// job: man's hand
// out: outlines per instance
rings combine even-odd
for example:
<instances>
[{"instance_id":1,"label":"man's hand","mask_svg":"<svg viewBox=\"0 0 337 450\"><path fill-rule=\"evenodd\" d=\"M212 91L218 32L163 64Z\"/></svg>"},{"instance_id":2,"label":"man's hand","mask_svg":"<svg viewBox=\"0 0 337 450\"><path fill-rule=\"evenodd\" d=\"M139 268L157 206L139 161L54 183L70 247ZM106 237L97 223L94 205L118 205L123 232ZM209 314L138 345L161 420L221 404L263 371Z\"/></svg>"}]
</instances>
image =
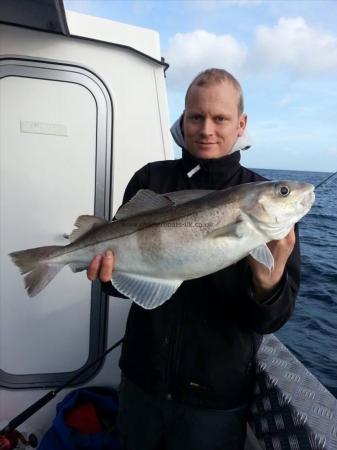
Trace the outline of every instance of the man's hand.
<instances>
[{"instance_id":1,"label":"man's hand","mask_svg":"<svg viewBox=\"0 0 337 450\"><path fill-rule=\"evenodd\" d=\"M262 300L268 298L272 293L281 279L288 259L294 247L296 239L294 229L292 229L286 237L280 240L271 241L267 244L274 258L274 268L271 272L263 265L250 256L248 258L248 262L252 271L253 277L253 288L258 299Z\"/></svg>"},{"instance_id":2,"label":"man's hand","mask_svg":"<svg viewBox=\"0 0 337 450\"><path fill-rule=\"evenodd\" d=\"M102 282L106 282L110 281L112 277L112 273L114 269L114 256L111 250L109 250L103 255L98 255L94 257L89 266L87 272L87 276L89 280L93 281L99 278Z\"/></svg>"}]
</instances>

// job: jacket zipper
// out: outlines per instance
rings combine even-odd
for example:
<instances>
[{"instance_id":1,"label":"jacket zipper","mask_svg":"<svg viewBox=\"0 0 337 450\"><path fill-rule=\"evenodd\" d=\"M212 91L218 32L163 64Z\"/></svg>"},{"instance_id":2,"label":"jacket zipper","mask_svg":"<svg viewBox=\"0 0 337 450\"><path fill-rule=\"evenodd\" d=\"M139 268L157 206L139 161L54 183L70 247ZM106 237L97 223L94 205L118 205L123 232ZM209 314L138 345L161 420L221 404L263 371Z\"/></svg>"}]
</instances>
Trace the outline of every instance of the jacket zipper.
<instances>
[{"instance_id":1,"label":"jacket zipper","mask_svg":"<svg viewBox=\"0 0 337 450\"><path fill-rule=\"evenodd\" d=\"M172 399L172 395L175 390L177 383L177 379L181 349L181 343L183 324L185 314L183 310L181 313L177 315L177 321L174 326L170 337L170 348L168 361L167 368L167 399L170 400ZM178 306L182 309L182 305Z\"/></svg>"}]
</instances>

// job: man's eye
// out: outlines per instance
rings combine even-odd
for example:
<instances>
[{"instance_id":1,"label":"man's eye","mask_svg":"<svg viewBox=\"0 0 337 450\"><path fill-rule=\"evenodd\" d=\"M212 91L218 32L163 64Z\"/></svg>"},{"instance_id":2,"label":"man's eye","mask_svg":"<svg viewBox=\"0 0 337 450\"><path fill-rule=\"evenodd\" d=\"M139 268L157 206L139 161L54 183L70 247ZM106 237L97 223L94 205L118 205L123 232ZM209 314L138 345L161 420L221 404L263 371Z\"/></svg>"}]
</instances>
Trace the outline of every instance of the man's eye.
<instances>
[{"instance_id":1,"label":"man's eye","mask_svg":"<svg viewBox=\"0 0 337 450\"><path fill-rule=\"evenodd\" d=\"M193 115L189 118L193 121L196 122L200 122L202 120L202 116L197 114L195 115Z\"/></svg>"},{"instance_id":2,"label":"man's eye","mask_svg":"<svg viewBox=\"0 0 337 450\"><path fill-rule=\"evenodd\" d=\"M215 120L217 123L221 123L225 121L225 118L222 116L217 116L216 118L215 116Z\"/></svg>"}]
</instances>

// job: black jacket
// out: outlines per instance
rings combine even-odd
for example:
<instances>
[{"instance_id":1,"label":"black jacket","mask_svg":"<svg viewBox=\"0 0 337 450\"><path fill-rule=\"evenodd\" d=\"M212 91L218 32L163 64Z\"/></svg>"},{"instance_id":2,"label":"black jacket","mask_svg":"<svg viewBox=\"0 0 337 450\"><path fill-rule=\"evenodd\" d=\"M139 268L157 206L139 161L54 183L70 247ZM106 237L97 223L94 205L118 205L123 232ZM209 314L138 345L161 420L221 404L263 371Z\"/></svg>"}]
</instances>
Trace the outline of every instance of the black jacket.
<instances>
[{"instance_id":1,"label":"black jacket","mask_svg":"<svg viewBox=\"0 0 337 450\"><path fill-rule=\"evenodd\" d=\"M274 332L284 324L293 310L295 296L299 287L300 263L298 235L296 245L287 263L287 269L274 295L262 303L255 300L250 285L251 273L245 259L214 274L182 283L171 299L156 309L146 310L133 303L129 314L120 363L120 367L127 377L145 391L161 398L169 398L191 405L224 409L239 406L248 401L254 377L254 359L262 334ZM150 163L135 173L125 191L124 202L128 201L140 188L148 188L160 194L184 189L220 189L247 182L262 180L261 176L241 166L239 152L216 160L197 160L185 151L182 159ZM106 293L117 295L110 283L104 283ZM199 163L201 167L190 179L186 174Z\"/></svg>"}]
</instances>

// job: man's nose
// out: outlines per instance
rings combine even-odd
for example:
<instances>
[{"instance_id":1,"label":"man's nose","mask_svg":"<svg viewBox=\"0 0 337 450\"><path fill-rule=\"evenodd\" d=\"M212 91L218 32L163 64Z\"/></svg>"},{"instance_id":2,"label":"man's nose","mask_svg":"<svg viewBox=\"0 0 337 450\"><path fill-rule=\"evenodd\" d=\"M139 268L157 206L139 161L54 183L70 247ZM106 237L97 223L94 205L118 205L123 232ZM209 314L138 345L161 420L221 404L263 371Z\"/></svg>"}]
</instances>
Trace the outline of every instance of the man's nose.
<instances>
[{"instance_id":1,"label":"man's nose","mask_svg":"<svg viewBox=\"0 0 337 450\"><path fill-rule=\"evenodd\" d=\"M212 136L214 133L214 128L212 120L206 118L202 123L200 130L200 134L203 136Z\"/></svg>"}]
</instances>

